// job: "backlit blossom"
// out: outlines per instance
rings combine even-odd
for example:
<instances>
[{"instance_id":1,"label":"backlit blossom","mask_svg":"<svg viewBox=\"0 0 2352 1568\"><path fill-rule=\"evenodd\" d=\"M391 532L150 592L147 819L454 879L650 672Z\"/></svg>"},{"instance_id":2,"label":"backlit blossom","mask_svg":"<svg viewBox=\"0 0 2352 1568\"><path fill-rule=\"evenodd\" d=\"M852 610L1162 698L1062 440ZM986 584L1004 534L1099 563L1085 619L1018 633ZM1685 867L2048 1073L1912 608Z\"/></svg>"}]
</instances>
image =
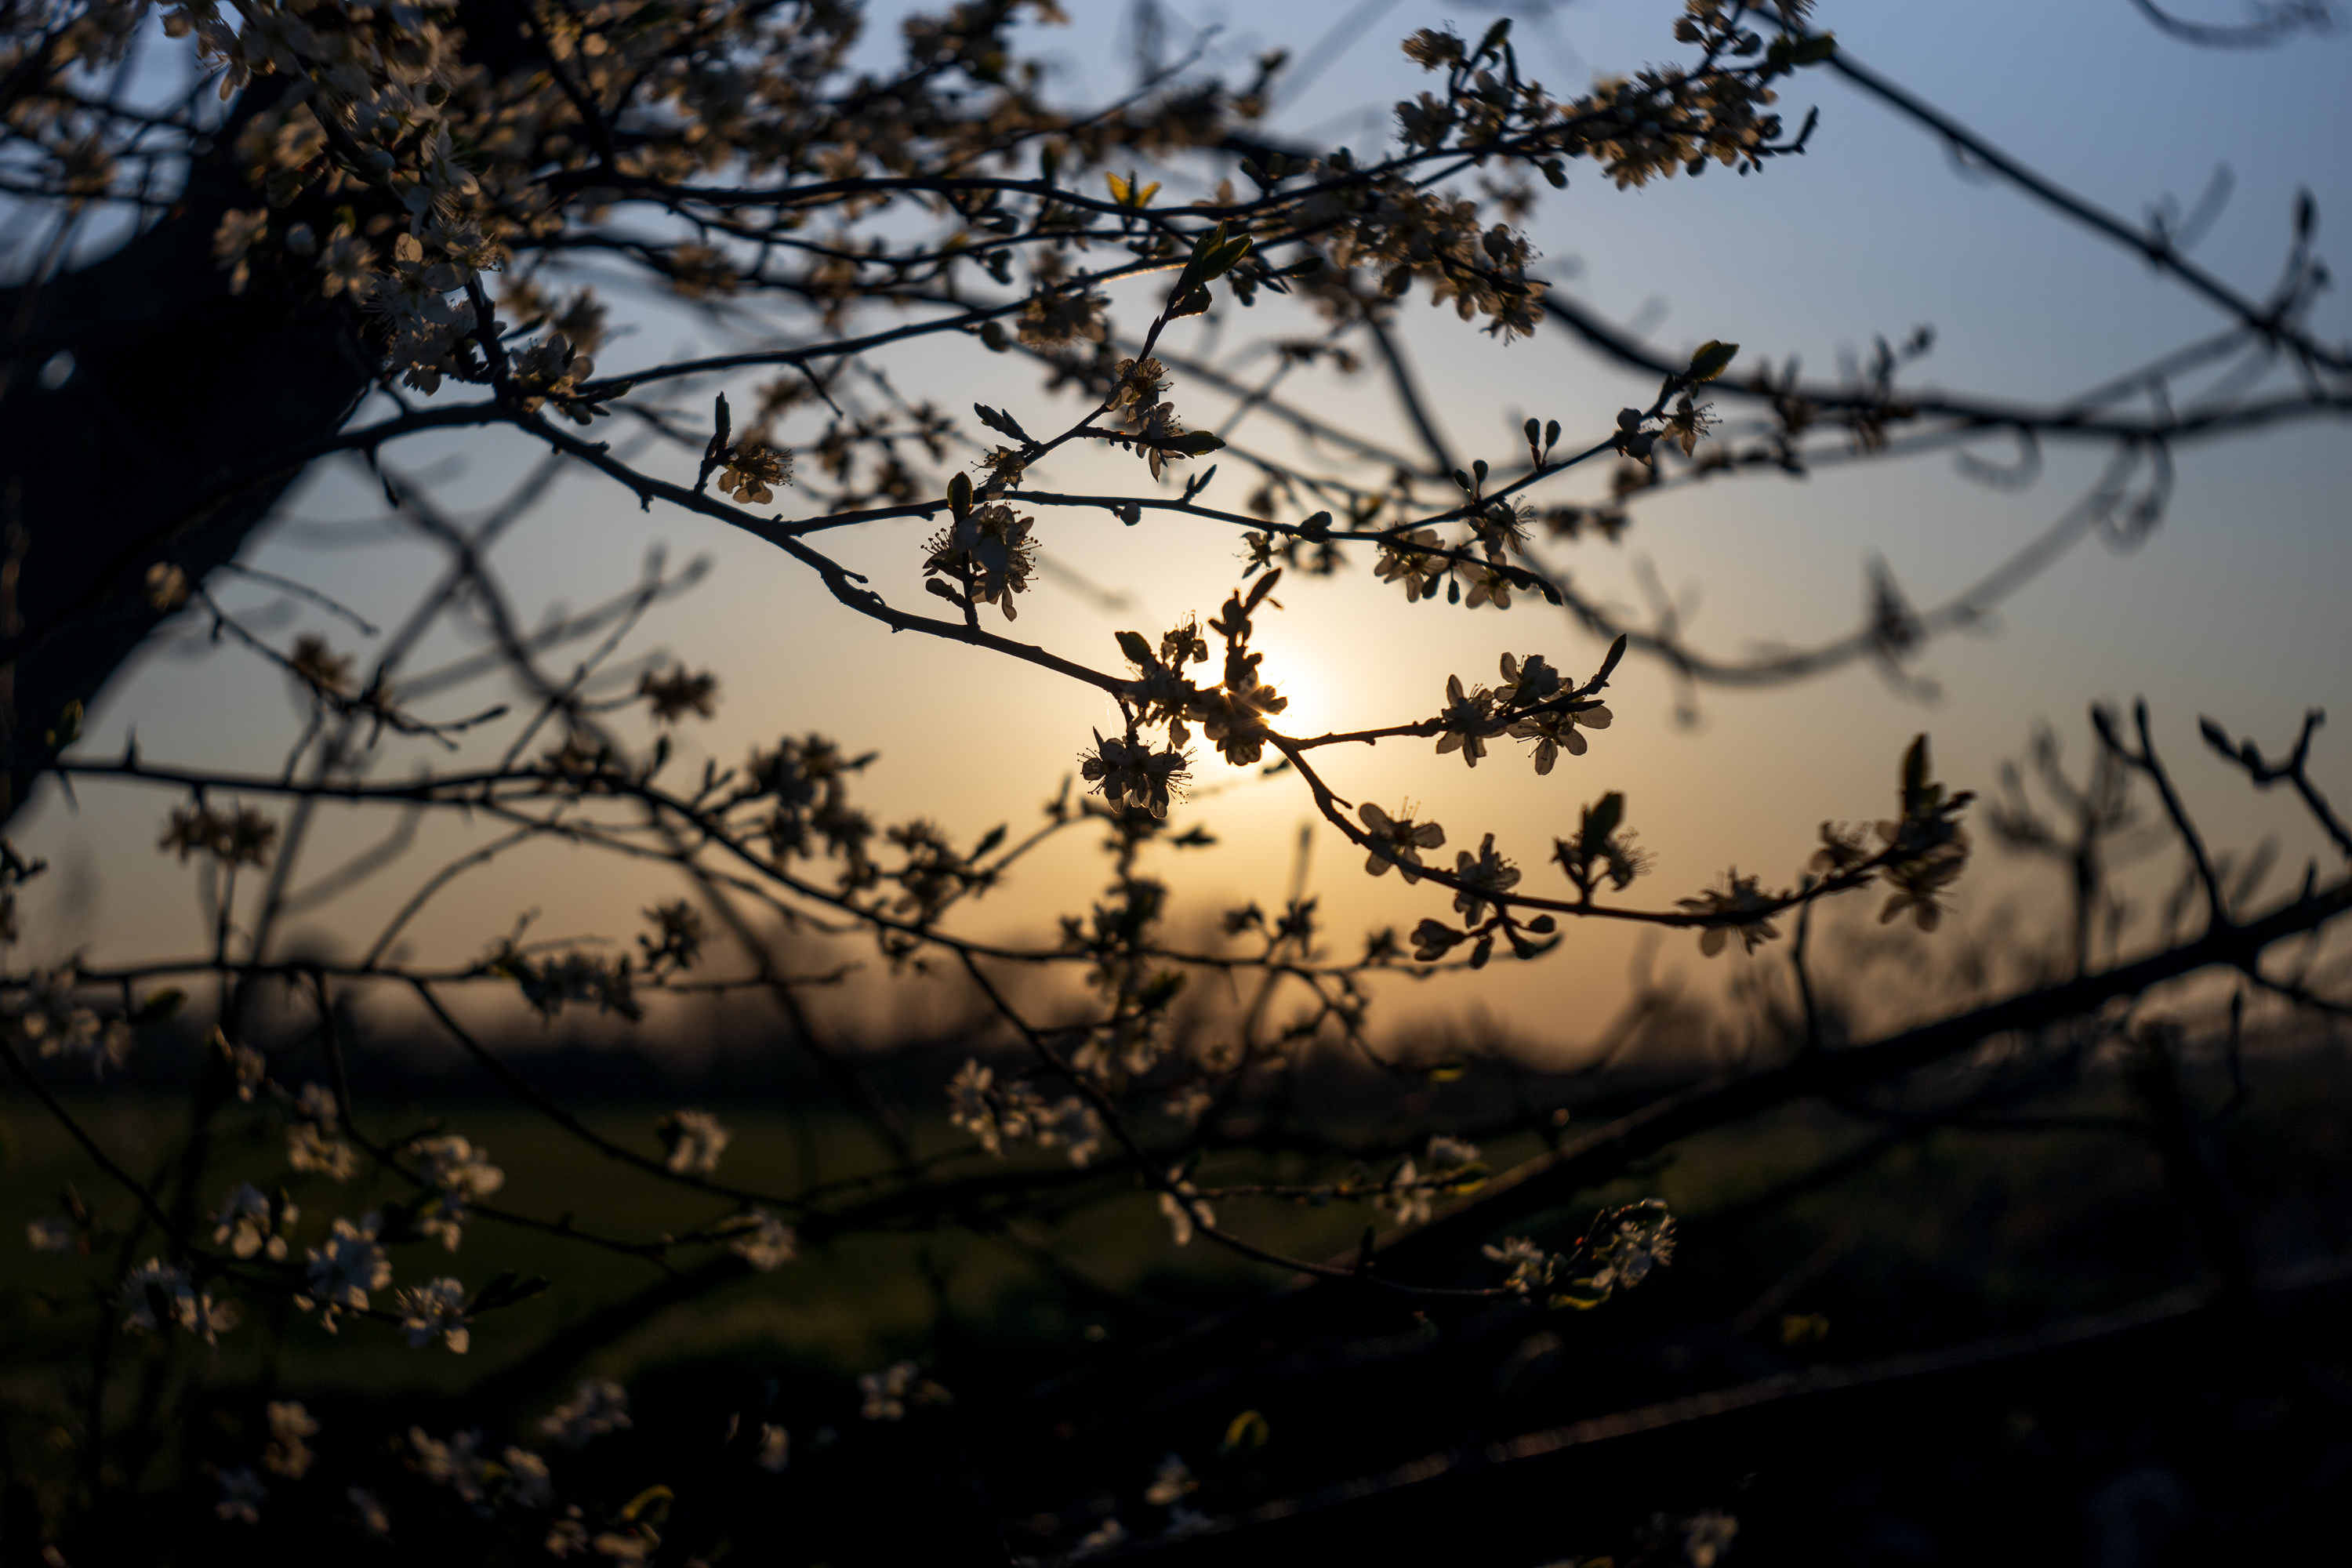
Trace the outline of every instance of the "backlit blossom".
<instances>
[{"instance_id":1,"label":"backlit blossom","mask_svg":"<svg viewBox=\"0 0 2352 1568\"><path fill-rule=\"evenodd\" d=\"M1492 697L1484 687L1466 692L1458 676L1448 675L1445 707L1439 715L1440 733L1435 746L1440 756L1457 750L1463 751L1465 764L1473 768L1486 752L1484 737L1492 710Z\"/></svg>"},{"instance_id":2,"label":"backlit blossom","mask_svg":"<svg viewBox=\"0 0 2352 1568\"><path fill-rule=\"evenodd\" d=\"M1376 804L1365 803L1358 810L1371 847L1366 861L1366 871L1376 877L1385 874L1393 865L1407 884L1417 882L1423 871L1420 850L1443 847L1445 831L1437 823L1418 823L1412 818L1409 806L1400 808L1400 815L1393 817Z\"/></svg>"},{"instance_id":3,"label":"backlit blossom","mask_svg":"<svg viewBox=\"0 0 2352 1568\"><path fill-rule=\"evenodd\" d=\"M1780 933L1771 917L1779 911L1780 900L1759 890L1758 876L1740 877L1735 868L1727 873L1725 888L1704 889L1699 896L1676 900L1681 908L1709 921L1700 932L1701 953L1711 957L1723 951L1734 931L1739 935L1746 951L1750 952Z\"/></svg>"},{"instance_id":4,"label":"backlit blossom","mask_svg":"<svg viewBox=\"0 0 2352 1568\"><path fill-rule=\"evenodd\" d=\"M1473 926L1479 921L1490 904L1499 907L1500 896L1508 893L1520 881L1521 872L1494 849L1495 835L1488 833L1475 856L1468 851L1458 851L1455 876L1460 884L1454 905Z\"/></svg>"},{"instance_id":5,"label":"backlit blossom","mask_svg":"<svg viewBox=\"0 0 2352 1568\"><path fill-rule=\"evenodd\" d=\"M1115 807L1125 805L1146 812L1155 819L1165 819L1172 799L1178 796L1189 775L1188 760L1181 751L1155 752L1147 744L1114 737L1106 740L1097 730L1095 752L1081 758L1081 774Z\"/></svg>"}]
</instances>

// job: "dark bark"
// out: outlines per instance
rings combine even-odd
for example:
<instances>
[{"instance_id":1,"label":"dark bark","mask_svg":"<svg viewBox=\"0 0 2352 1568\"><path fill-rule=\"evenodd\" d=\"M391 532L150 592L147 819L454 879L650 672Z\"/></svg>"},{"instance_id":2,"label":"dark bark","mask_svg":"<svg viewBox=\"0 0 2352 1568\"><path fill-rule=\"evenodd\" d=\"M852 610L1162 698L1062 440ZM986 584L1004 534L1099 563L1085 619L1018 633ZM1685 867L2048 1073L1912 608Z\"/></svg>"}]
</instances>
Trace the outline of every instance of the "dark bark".
<instances>
[{"instance_id":1,"label":"dark bark","mask_svg":"<svg viewBox=\"0 0 2352 1568\"><path fill-rule=\"evenodd\" d=\"M298 259L256 266L248 287L236 295L212 257L212 237L225 212L262 202L231 170L227 133L194 168L184 198L166 217L102 260L37 284L0 290L5 355L0 368L0 628L16 655L0 672L0 748L6 768L0 822L16 813L65 737L59 722L76 702L89 708L163 616L149 600L145 574L158 562L178 565L194 583L232 557L301 470L294 462L194 511L187 498L290 445L331 436L365 390L374 363L355 310L320 298L316 274Z\"/></svg>"}]
</instances>

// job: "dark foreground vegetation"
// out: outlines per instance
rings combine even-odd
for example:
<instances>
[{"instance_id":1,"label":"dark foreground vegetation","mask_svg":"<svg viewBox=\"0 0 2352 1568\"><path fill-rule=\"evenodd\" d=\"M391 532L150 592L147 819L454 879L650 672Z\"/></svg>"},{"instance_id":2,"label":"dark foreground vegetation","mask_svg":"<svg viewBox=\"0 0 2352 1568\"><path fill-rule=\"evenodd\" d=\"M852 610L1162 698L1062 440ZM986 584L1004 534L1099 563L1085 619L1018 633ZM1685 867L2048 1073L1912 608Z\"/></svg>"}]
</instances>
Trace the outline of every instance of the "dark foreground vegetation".
<instances>
[{"instance_id":1,"label":"dark foreground vegetation","mask_svg":"<svg viewBox=\"0 0 2352 1568\"><path fill-rule=\"evenodd\" d=\"M385 1434L478 1428L492 1454L571 1395L581 1371L626 1385L634 1425L553 1459L565 1493L623 1502L665 1486L669 1520L750 1562L1060 1561L1277 1562L1339 1551L1384 1562L1460 1551L1491 1563L1703 1561L1710 1541L1745 1563L2176 1563L2295 1560L2332 1541L2352 1452L2352 1055L2337 1037L2284 1033L2239 1043L2195 1039L1797 1106L1674 1144L1524 1223L1538 1241L1563 1247L1594 1205L1662 1195L1680 1217L1680 1250L1635 1299L1591 1310L1404 1299L1342 1279L1282 1287L1213 1254L1171 1252L1132 1174L948 1164L940 1191L882 1234L814 1246L776 1273L705 1266L667 1275L639 1260L502 1237L501 1262L560 1274L562 1289L481 1320L469 1359L422 1360L397 1341L255 1353L231 1342L135 1396L188 1400L186 1417L146 1443L128 1423L101 1457L143 1500L95 1522L75 1560L302 1561L352 1525L346 1478L364 1475L398 1529L357 1560L539 1560L546 1521L483 1517ZM443 1112L500 1157L514 1206L550 1210L568 1193L634 1233L688 1227L696 1207L513 1110L460 1099L439 1079L373 1086L389 1116L425 1126ZM1415 1113L1478 1140L1497 1170L1565 1148L1657 1100L1659 1084L1478 1068L1415 1089ZM16 1272L5 1303L15 1451L14 1520L90 1458L66 1430L26 1431L78 1377L90 1326L62 1261ZM741 1181L784 1180L810 1160L835 1182L889 1161L853 1112L804 1088L784 1109L604 1059L523 1055L526 1071L575 1084L594 1066L648 1098L694 1094L733 1126ZM267 1404L290 1398L319 1422L312 1474L274 1479L260 1525L218 1517L212 1475L249 1465L269 1438ZM14 1118L5 1184L12 1225L106 1184L51 1125ZM1294 1126L1378 1151L1388 1084L1331 1063L1300 1071ZM953 1397L890 1423L862 1419L857 1375L908 1359ZM169 1145L173 1102L146 1096L74 1105L126 1147ZM1302 1205L1256 1237L1313 1256L1347 1252L1349 1218ZM1296 1157L1231 1150L1213 1171L1225 1184L1295 1176ZM1475 1252L1415 1254L1422 1279L1481 1279ZM764 1469L751 1435L776 1422L793 1433L789 1468ZM587 1122L625 1136L641 1099L597 1110ZM918 1141L941 1156L965 1142L934 1121ZM1024 1174L1055 1186L1042 1207L1015 1194ZM1185 1466L1181 1491L1154 1490L1171 1454ZM1079 1544L1116 1518L1129 1539Z\"/></svg>"}]
</instances>

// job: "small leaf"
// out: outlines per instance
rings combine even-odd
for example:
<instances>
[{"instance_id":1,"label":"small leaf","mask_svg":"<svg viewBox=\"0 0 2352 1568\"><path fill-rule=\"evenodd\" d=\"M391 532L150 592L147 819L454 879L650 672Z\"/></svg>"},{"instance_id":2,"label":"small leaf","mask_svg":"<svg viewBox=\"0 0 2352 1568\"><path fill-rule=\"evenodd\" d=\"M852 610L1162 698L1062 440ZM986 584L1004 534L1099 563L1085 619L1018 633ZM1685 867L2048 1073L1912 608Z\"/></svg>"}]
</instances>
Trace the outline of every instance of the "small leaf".
<instances>
[{"instance_id":1,"label":"small leaf","mask_svg":"<svg viewBox=\"0 0 2352 1568\"><path fill-rule=\"evenodd\" d=\"M45 741L51 749L60 751L80 739L84 712L83 704L78 700L66 704L56 725L46 733Z\"/></svg>"},{"instance_id":2,"label":"small leaf","mask_svg":"<svg viewBox=\"0 0 2352 1568\"><path fill-rule=\"evenodd\" d=\"M973 406L978 416L985 426L1025 444L1032 439L1013 416L1006 412L976 402Z\"/></svg>"},{"instance_id":3,"label":"small leaf","mask_svg":"<svg viewBox=\"0 0 2352 1568\"><path fill-rule=\"evenodd\" d=\"M970 511L972 502L972 486L969 475L960 472L950 478L947 489L947 499L957 516L961 517Z\"/></svg>"},{"instance_id":4,"label":"small leaf","mask_svg":"<svg viewBox=\"0 0 2352 1568\"><path fill-rule=\"evenodd\" d=\"M1622 824L1624 813L1625 798L1622 792L1612 791L1604 795L1600 801L1587 810L1580 836L1580 850L1588 857L1599 855Z\"/></svg>"},{"instance_id":5,"label":"small leaf","mask_svg":"<svg viewBox=\"0 0 2352 1568\"><path fill-rule=\"evenodd\" d=\"M1628 635L1621 633L1612 642L1595 677L1595 685L1607 679L1622 658L1628 645Z\"/></svg>"},{"instance_id":6,"label":"small leaf","mask_svg":"<svg viewBox=\"0 0 2352 1568\"><path fill-rule=\"evenodd\" d=\"M1227 226L1221 220L1199 237L1171 294L1171 299L1181 300L1203 280L1201 269L1206 258L1227 242Z\"/></svg>"},{"instance_id":7,"label":"small leaf","mask_svg":"<svg viewBox=\"0 0 2352 1568\"><path fill-rule=\"evenodd\" d=\"M1202 261L1200 281L1205 283L1223 275L1248 255L1255 244L1249 236L1244 235L1236 237L1221 246Z\"/></svg>"},{"instance_id":8,"label":"small leaf","mask_svg":"<svg viewBox=\"0 0 2352 1568\"><path fill-rule=\"evenodd\" d=\"M1902 777L1903 795L1906 805L1923 795L1928 788L1931 769L1927 734L1922 733L1916 737L1905 755Z\"/></svg>"},{"instance_id":9,"label":"small leaf","mask_svg":"<svg viewBox=\"0 0 2352 1568\"><path fill-rule=\"evenodd\" d=\"M1245 1410L1235 1416L1227 1427L1220 1450L1225 1454L1253 1451L1265 1446L1270 1438L1270 1426L1264 1415L1255 1410Z\"/></svg>"},{"instance_id":10,"label":"small leaf","mask_svg":"<svg viewBox=\"0 0 2352 1568\"><path fill-rule=\"evenodd\" d=\"M1154 667L1157 662L1148 640L1137 632L1122 630L1115 635L1123 654L1134 663L1148 669Z\"/></svg>"},{"instance_id":11,"label":"small leaf","mask_svg":"<svg viewBox=\"0 0 2352 1568\"><path fill-rule=\"evenodd\" d=\"M1695 353L1687 374L1692 383L1702 383L1715 379L1725 372L1736 358L1739 345L1710 339Z\"/></svg>"}]
</instances>

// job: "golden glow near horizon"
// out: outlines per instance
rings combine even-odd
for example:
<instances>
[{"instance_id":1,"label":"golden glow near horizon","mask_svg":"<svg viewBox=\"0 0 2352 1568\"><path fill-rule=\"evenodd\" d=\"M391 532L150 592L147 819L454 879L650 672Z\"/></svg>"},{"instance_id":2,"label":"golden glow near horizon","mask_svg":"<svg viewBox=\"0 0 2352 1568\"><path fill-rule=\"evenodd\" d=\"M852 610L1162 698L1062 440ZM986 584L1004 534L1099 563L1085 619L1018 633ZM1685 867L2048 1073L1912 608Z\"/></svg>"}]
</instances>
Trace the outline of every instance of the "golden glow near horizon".
<instances>
[{"instance_id":1,"label":"golden glow near horizon","mask_svg":"<svg viewBox=\"0 0 2352 1568\"><path fill-rule=\"evenodd\" d=\"M2352 454L2336 424L2184 447L2165 525L2131 552L2082 545L1969 633L1937 639L1894 681L1867 661L1790 687L1694 686L1637 654L1611 689L1613 728L1539 779L1519 742L1497 739L1475 772L1421 739L1324 749L1316 767L1350 804L1416 802L1447 828L1446 862L1492 832L1534 888L1564 886L1545 858L1587 802L1618 790L1656 864L1634 892L1658 908L1739 869L1792 884L1823 820L1885 816L1903 746L1925 730L1951 784L1984 791L2046 721L2082 763L2087 702L2148 697L2183 791L2221 846L2245 850L2276 829L2290 868L2314 851L2284 799L2252 795L2195 739L2200 713L2275 745L2313 705L2352 715L2352 624L2339 604L2352 564L2342 505ZM2200 303L2006 191L1949 177L1940 148L1818 72L1798 84L1824 117L1807 153L1744 181L1717 175L1622 194L1580 174L1534 220L1555 285L1672 352L1714 336L1744 343L1735 375L1800 358L1820 374L1847 351L1932 320L1938 345L1905 382L2053 400L2214 327ZM721 674L719 717L679 731L679 773L815 729L882 756L859 788L879 822L931 816L965 845L1001 821L1025 832L1114 707L1099 691L963 647L887 632L845 611L771 547L702 519L639 511L632 497L586 477L568 479L494 553L525 621L619 591L651 542L718 563L694 593L650 613L633 646ZM2177 48L2122 19L2020 4L1950 17L1894 7L1820 8L1845 47L2121 212L2201 180L2218 157L2242 172L2236 201L2199 249L2200 262L2257 287L2273 273L2298 179L2333 218L2352 213L2352 161L2279 159L2275 149L2352 144L2341 39L2238 57ZM1950 467L1948 454L1717 478L1644 499L1624 539L1541 542L1548 563L1640 619L1673 611L1696 645L1727 659L1845 634L1862 616L1874 556L1925 606L1980 578L2068 510L2096 479L2104 451L2053 444L2031 489L1988 488ZM1579 679L1599 660L1599 639L1525 595L1507 612L1405 604L1360 552L1332 579L1285 578L1254 639L1296 737L1429 718L1450 674L1492 686L1501 653L1538 654ZM1240 581L1238 529L1155 513L1130 529L1103 509L1037 507L1040 550L1075 575L1045 574L1005 632L1104 671L1121 668L1112 634L1212 616ZM45 962L203 951L195 876L152 849L171 794L87 784L75 810L51 787L15 836L58 869L33 888ZM1591 434L1654 391L1552 328L1507 349L1428 310L1406 310L1398 334L1455 459L1524 460L1518 424L1530 414ZM1622 996L1637 950L1698 993L1786 952L1702 961L1689 937L1573 922L1559 952L1459 981L1393 984L1394 1022L1485 1007L1498 1023L1563 1047L1595 1038ZM86 751L105 755L135 730L149 758L267 771L300 726L277 676L232 651L181 646L120 679L92 711ZM647 903L678 895L677 878L546 845L467 872L404 939L440 959L470 960L536 907L541 931L632 937ZM1314 805L1297 780L1228 766L1196 735L1193 801L1177 811L1220 838L1214 850L1155 853L1188 931L1212 929L1220 908L1286 897ZM392 624L433 574L429 551L280 528L247 556ZM1364 929L1446 914L1446 897L1362 873L1362 853L1315 825L1306 874L1335 952L1353 957ZM1042 428L1053 403L1033 364L977 350L883 356L897 386L955 413L982 400ZM1370 145L1419 73L1368 44L1273 127ZM1041 850L964 928L1045 932L1102 884L1089 831ZM295 922L304 940L355 951L469 830L425 824L412 861ZM1961 917L2015 935L2048 925L2060 884L1987 846L1961 887ZM1378 380L1314 369L1284 384L1325 422L1412 446L1419 438ZM920 606L921 522L838 536L841 558L899 604ZM519 458L463 437L410 448L455 508L488 506ZM1655 11L1599 7L1561 17L1585 59L1619 65L1659 53ZM1309 313L1271 300L1171 330L1173 353L1315 328ZM1085 451L1039 465L1031 489L1150 494L1132 457ZM381 509L373 479L332 467L308 480L293 511L365 523ZM615 374L709 332L696 317L654 306L644 331L602 355ZM315 875L381 839L392 824L333 812ZM1258 413L1236 435L1304 464L1345 460ZM1172 395L1194 428L1215 428L1234 405L1177 372ZM1607 493L1607 461L1552 481L1538 501L1595 500ZM2314 765L2352 795L2352 735L2322 731ZM1239 511L1257 479L1228 453L1206 501ZM2320 337L2352 336L2352 298L2330 294L2311 308ZM1325 13L1263 7L1255 25L1310 33ZM275 636L314 622L347 647L350 631L289 605ZM1400 37L1439 15L1405 6L1382 24ZM1100 19L1082 15L1066 47L1080 58ZM1236 49L1297 40L1236 35ZM475 651L453 635L436 658Z\"/></svg>"}]
</instances>

